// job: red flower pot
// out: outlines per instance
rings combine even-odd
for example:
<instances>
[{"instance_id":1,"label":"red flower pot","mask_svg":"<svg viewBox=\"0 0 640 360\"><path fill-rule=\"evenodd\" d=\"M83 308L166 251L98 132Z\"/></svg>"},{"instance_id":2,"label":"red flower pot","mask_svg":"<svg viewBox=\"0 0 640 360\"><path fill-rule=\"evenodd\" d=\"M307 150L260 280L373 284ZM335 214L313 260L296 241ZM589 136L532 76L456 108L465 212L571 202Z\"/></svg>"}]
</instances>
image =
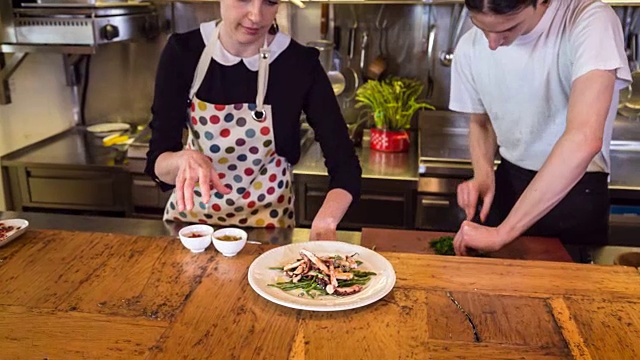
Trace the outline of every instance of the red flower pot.
<instances>
[{"instance_id":1,"label":"red flower pot","mask_svg":"<svg viewBox=\"0 0 640 360\"><path fill-rule=\"evenodd\" d=\"M393 131L382 129L372 128L370 131L370 148L374 150L386 152L406 152L409 148L409 136L407 132L403 130Z\"/></svg>"}]
</instances>

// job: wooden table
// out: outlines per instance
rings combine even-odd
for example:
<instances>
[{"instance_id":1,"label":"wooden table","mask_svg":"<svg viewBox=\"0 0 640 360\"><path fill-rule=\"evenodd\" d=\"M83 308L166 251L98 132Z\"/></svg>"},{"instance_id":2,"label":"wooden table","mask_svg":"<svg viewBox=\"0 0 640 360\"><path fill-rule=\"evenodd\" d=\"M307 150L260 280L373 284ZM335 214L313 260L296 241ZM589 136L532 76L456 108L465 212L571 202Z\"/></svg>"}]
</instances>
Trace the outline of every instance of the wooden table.
<instances>
[{"instance_id":1,"label":"wooden table","mask_svg":"<svg viewBox=\"0 0 640 360\"><path fill-rule=\"evenodd\" d=\"M16 241L0 249L0 359L438 359L470 358L479 359L640 359L640 275L636 268L551 262L452 257L390 252L381 253L394 265L397 276L395 289L379 302L355 310L329 313L300 311L280 306L261 298L248 286L247 271L252 261L271 246L248 244L238 256L231 258L220 256L212 247L200 254L190 254L175 238L135 236L51 230L47 231L29 230Z\"/></svg>"}]
</instances>

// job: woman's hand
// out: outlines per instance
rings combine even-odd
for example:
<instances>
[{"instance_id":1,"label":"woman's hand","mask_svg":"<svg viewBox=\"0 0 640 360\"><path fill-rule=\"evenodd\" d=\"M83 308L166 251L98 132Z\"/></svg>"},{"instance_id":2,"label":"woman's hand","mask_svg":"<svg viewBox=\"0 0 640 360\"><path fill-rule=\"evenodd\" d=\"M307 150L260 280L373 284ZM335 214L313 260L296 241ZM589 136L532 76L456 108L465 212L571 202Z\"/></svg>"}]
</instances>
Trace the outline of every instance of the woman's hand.
<instances>
[{"instance_id":1,"label":"woman's hand","mask_svg":"<svg viewBox=\"0 0 640 360\"><path fill-rule=\"evenodd\" d=\"M316 217L312 223L310 235L309 240L337 240L337 224L333 223L330 219L324 218L320 218Z\"/></svg>"},{"instance_id":2,"label":"woman's hand","mask_svg":"<svg viewBox=\"0 0 640 360\"><path fill-rule=\"evenodd\" d=\"M228 194L232 191L224 186L220 180L218 175L214 168L210 159L202 153L195 150L186 149L176 152L178 168L176 179L176 187L175 191L177 206L179 211L191 210L194 206L194 188L199 183L202 194L202 200L205 204L210 200L211 190L215 190L223 194Z\"/></svg>"},{"instance_id":3,"label":"woman's hand","mask_svg":"<svg viewBox=\"0 0 640 360\"><path fill-rule=\"evenodd\" d=\"M334 188L328 192L322 206L319 210L314 219L311 227L311 231L309 240L337 240L337 234L336 232L337 226L343 217L349 206L351 204L352 198L351 194L344 190L339 188Z\"/></svg>"},{"instance_id":4,"label":"woman's hand","mask_svg":"<svg viewBox=\"0 0 640 360\"><path fill-rule=\"evenodd\" d=\"M483 203L480 215L481 222L484 222L490 210L495 194L495 178L493 175L482 179L475 177L459 185L457 189L457 196L458 204L465 212L467 217L466 220L471 221L475 215L479 197Z\"/></svg>"}]
</instances>

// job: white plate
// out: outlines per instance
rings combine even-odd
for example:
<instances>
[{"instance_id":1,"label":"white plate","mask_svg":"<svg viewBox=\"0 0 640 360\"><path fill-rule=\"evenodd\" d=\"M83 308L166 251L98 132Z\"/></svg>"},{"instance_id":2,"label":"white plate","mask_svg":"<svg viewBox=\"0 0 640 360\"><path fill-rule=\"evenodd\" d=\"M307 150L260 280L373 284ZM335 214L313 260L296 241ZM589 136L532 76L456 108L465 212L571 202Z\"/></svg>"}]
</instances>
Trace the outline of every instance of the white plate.
<instances>
[{"instance_id":1,"label":"white plate","mask_svg":"<svg viewBox=\"0 0 640 360\"><path fill-rule=\"evenodd\" d=\"M23 219L7 219L5 220L0 220L0 226L12 226L16 228L14 230L4 235L0 235L0 247L5 245L12 241L24 233L29 225L28 221Z\"/></svg>"},{"instance_id":2,"label":"white plate","mask_svg":"<svg viewBox=\"0 0 640 360\"><path fill-rule=\"evenodd\" d=\"M86 130L91 133L97 136L102 137L112 134L115 132L120 132L130 130L130 125L123 123L100 123L102 124L97 124L89 126Z\"/></svg>"},{"instance_id":3,"label":"white plate","mask_svg":"<svg viewBox=\"0 0 640 360\"><path fill-rule=\"evenodd\" d=\"M251 286L259 295L277 304L297 309L317 311L335 311L346 310L361 307L372 303L380 299L389 293L395 285L396 277L393 267L389 261L378 253L360 246L342 242L332 241L314 241L302 243L296 243L276 248L266 252L253 261L248 272L248 279ZM301 249L305 249L319 256L348 255L358 253L356 259L362 261L362 270L377 272L362 291L353 295L341 297L335 296L321 296L316 298L302 297L298 296L299 291L292 291L286 292L280 289L266 285L277 282L280 278L284 278L282 271L269 269L269 267L279 267L296 260Z\"/></svg>"}]
</instances>

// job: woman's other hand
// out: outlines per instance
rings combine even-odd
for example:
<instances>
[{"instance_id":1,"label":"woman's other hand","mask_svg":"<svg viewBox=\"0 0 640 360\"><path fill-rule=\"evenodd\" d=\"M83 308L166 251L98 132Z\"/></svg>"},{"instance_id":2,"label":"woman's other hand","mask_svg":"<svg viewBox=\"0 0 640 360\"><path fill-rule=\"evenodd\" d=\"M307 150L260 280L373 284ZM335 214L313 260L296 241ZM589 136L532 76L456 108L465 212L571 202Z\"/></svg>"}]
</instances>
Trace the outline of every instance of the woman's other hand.
<instances>
[{"instance_id":1,"label":"woman's other hand","mask_svg":"<svg viewBox=\"0 0 640 360\"><path fill-rule=\"evenodd\" d=\"M337 226L329 219L319 219L317 216L312 223L310 235L309 240L337 240Z\"/></svg>"},{"instance_id":2,"label":"woman's other hand","mask_svg":"<svg viewBox=\"0 0 640 360\"><path fill-rule=\"evenodd\" d=\"M179 211L191 210L194 206L194 188L199 184L202 195L202 201L207 204L210 199L212 189L224 194L228 194L232 191L223 185L209 158L202 153L195 150L186 149L176 153L178 168L175 185L175 189L177 206Z\"/></svg>"},{"instance_id":3,"label":"woman's other hand","mask_svg":"<svg viewBox=\"0 0 640 360\"><path fill-rule=\"evenodd\" d=\"M350 193L340 188L334 188L328 192L322 206L319 210L314 219L311 227L310 240L336 240L337 236L336 232L337 226L342 219L352 201L352 197Z\"/></svg>"}]
</instances>

